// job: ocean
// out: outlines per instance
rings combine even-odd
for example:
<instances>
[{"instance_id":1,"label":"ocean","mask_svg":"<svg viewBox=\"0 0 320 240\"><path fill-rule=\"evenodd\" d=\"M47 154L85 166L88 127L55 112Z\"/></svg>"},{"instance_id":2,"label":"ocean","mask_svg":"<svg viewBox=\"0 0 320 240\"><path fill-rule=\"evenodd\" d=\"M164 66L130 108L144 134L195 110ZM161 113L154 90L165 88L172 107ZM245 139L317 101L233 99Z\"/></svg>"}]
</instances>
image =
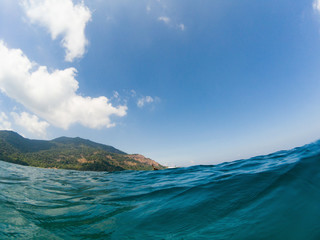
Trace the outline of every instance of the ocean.
<instances>
[{"instance_id":1,"label":"ocean","mask_svg":"<svg viewBox=\"0 0 320 240\"><path fill-rule=\"evenodd\" d=\"M0 239L156 239L301 239L305 240L320 239L320 141L288 151L281 151L265 156L208 166L196 166L155 171L87 172L36 168L17 165L0 161Z\"/></svg>"}]
</instances>

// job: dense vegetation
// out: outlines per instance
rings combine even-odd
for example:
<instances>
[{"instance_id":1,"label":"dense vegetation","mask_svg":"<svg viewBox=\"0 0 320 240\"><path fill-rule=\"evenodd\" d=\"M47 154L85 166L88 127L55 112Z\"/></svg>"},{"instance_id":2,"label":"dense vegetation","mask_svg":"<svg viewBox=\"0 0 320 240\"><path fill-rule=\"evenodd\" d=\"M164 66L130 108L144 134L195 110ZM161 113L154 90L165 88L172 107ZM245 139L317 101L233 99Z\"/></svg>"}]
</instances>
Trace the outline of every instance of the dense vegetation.
<instances>
[{"instance_id":1,"label":"dense vegetation","mask_svg":"<svg viewBox=\"0 0 320 240\"><path fill-rule=\"evenodd\" d=\"M78 170L101 171L141 170L153 170L152 164L157 168L162 169L165 167L152 160L139 155L133 155L127 154L113 147L93 142L92 141L79 138L71 138L63 137L48 141L27 139L12 131L0 131L0 160L23 165L47 168L70 169Z\"/></svg>"}]
</instances>

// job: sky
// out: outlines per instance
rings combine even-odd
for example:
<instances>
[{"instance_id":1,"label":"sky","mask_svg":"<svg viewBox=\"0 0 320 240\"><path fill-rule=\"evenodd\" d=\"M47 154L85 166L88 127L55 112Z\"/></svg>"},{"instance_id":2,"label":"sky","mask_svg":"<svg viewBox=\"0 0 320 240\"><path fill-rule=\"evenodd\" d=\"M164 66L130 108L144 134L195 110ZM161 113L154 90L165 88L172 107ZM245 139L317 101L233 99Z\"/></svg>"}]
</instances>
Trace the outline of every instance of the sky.
<instances>
[{"instance_id":1,"label":"sky","mask_svg":"<svg viewBox=\"0 0 320 240\"><path fill-rule=\"evenodd\" d=\"M112 146L129 153L139 153L168 166L187 166L201 164L212 164L256 156L299 146L320 139L320 0L271 0L267 1L245 0L204 0L200 1L182 0L13 0L0 0L0 129L16 131L26 137L34 139L53 139L61 136L80 137Z\"/></svg>"}]
</instances>

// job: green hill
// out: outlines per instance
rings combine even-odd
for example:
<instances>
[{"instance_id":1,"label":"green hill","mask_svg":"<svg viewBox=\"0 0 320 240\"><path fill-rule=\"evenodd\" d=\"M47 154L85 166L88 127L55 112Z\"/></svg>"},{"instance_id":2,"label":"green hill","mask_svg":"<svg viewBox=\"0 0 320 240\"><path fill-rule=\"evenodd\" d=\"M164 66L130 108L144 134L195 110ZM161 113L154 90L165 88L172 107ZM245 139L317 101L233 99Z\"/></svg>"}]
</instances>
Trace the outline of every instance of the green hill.
<instances>
[{"instance_id":1,"label":"green hill","mask_svg":"<svg viewBox=\"0 0 320 240\"><path fill-rule=\"evenodd\" d=\"M138 154L128 154L111 146L101 144L77 137L75 138L61 137L50 141L40 140L35 140L27 139L12 131L0 131L0 160L23 165L46 168L69 169L95 171L108 171L135 170L153 170L152 165L160 169L164 169L165 167L150 159Z\"/></svg>"}]
</instances>

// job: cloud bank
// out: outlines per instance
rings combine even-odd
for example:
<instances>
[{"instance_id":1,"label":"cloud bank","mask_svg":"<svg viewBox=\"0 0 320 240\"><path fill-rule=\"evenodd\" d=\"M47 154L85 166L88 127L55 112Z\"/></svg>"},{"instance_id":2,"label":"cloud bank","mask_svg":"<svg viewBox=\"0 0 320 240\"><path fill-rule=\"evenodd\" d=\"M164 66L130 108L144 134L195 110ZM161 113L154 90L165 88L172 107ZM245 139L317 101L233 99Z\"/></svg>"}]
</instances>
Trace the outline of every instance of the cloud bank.
<instances>
[{"instance_id":1,"label":"cloud bank","mask_svg":"<svg viewBox=\"0 0 320 240\"><path fill-rule=\"evenodd\" d=\"M78 81L75 78L77 72L75 68L67 68L63 70L54 70L50 71L44 66L39 66L28 59L20 49L10 49L0 40L0 90L8 96L25 106L29 110L53 125L67 130L71 124L77 123L90 128L94 128L111 127L115 125L110 118L112 115L121 117L126 115L127 107L123 105L115 107L109 102L108 98L102 96L95 98L82 96L76 93L79 87Z\"/></svg>"},{"instance_id":2,"label":"cloud bank","mask_svg":"<svg viewBox=\"0 0 320 240\"><path fill-rule=\"evenodd\" d=\"M85 52L85 48L88 42L85 36L85 29L86 25L91 18L91 11L85 6L83 2L75 5L73 4L72 0L22 0L22 6L23 6L27 16L32 23L36 23L46 28L51 35L52 39L56 39L61 34L62 38L61 44L66 50L65 60L71 62L76 58L81 58Z\"/></svg>"}]
</instances>

